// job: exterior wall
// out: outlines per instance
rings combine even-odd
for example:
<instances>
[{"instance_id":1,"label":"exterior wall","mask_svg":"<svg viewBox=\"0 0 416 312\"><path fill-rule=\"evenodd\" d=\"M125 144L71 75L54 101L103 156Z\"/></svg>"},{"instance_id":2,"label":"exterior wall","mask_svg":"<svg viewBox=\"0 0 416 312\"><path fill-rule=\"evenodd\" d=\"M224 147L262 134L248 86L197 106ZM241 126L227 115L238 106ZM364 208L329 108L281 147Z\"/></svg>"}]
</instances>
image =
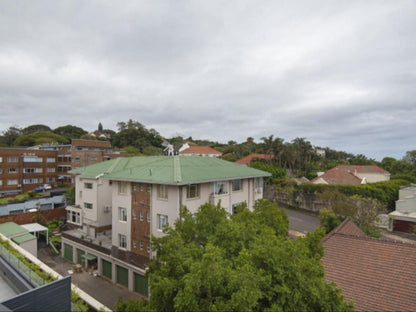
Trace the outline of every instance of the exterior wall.
<instances>
[{"instance_id":1,"label":"exterior wall","mask_svg":"<svg viewBox=\"0 0 416 312\"><path fill-rule=\"evenodd\" d=\"M3 216L0 216L0 223L11 222L13 222L20 225L24 224L33 223L34 217L40 212L29 212L25 213L22 213ZM54 219L58 219L66 216L66 213L65 208L61 207L63 208L58 208L50 210L45 210L41 212L42 217L45 218L46 221L50 221Z\"/></svg>"},{"instance_id":2,"label":"exterior wall","mask_svg":"<svg viewBox=\"0 0 416 312\"><path fill-rule=\"evenodd\" d=\"M390 174L371 173L358 173L355 175L361 179L365 178L367 182L368 183L372 183L384 181L389 181L390 179Z\"/></svg>"},{"instance_id":3,"label":"exterior wall","mask_svg":"<svg viewBox=\"0 0 416 312\"><path fill-rule=\"evenodd\" d=\"M130 183L125 182L125 193L119 193L119 185L124 182L113 181L111 190L112 194L112 238L113 246L119 249L119 234L127 236L126 246L125 250L131 251L130 246L132 245L131 236L131 220L132 186ZM119 207L126 208L127 212L127 221L125 222L119 220Z\"/></svg>"},{"instance_id":4,"label":"exterior wall","mask_svg":"<svg viewBox=\"0 0 416 312\"><path fill-rule=\"evenodd\" d=\"M405 197L416 196L416 187L405 187L407 188L400 189L399 192L399 200L400 200L407 198Z\"/></svg>"},{"instance_id":5,"label":"exterior wall","mask_svg":"<svg viewBox=\"0 0 416 312\"><path fill-rule=\"evenodd\" d=\"M398 220L394 219L393 222L393 231L403 232L408 233L415 233L416 227L416 219L415 222L410 221Z\"/></svg>"},{"instance_id":6,"label":"exterior wall","mask_svg":"<svg viewBox=\"0 0 416 312\"><path fill-rule=\"evenodd\" d=\"M32 239L34 240L27 241L23 243L22 243L18 245L23 248L29 252L36 257L37 257L37 239Z\"/></svg>"},{"instance_id":7,"label":"exterior wall","mask_svg":"<svg viewBox=\"0 0 416 312\"><path fill-rule=\"evenodd\" d=\"M414 197L410 198L403 199L396 201L396 210L402 212L416 212L416 198Z\"/></svg>"},{"instance_id":8,"label":"exterior wall","mask_svg":"<svg viewBox=\"0 0 416 312\"><path fill-rule=\"evenodd\" d=\"M158 198L158 185L153 185L152 194L151 225L152 234L158 237L163 236L163 233L161 229L158 229L158 214L165 215L168 217L168 221L169 225L173 225L174 221L179 217L179 208L181 205L180 196L180 192L187 192L182 190L182 187L174 186L168 186L167 199L162 199ZM182 197L182 204L186 206L189 210L190 208Z\"/></svg>"},{"instance_id":9,"label":"exterior wall","mask_svg":"<svg viewBox=\"0 0 416 312\"><path fill-rule=\"evenodd\" d=\"M131 198L132 198L130 215L131 219L131 241L130 250L134 253L136 253L146 257L150 257L149 247L150 249L150 226L152 218L150 209L151 205L152 194L157 193L152 190L152 186L150 184L136 183L131 184L132 193Z\"/></svg>"}]
</instances>

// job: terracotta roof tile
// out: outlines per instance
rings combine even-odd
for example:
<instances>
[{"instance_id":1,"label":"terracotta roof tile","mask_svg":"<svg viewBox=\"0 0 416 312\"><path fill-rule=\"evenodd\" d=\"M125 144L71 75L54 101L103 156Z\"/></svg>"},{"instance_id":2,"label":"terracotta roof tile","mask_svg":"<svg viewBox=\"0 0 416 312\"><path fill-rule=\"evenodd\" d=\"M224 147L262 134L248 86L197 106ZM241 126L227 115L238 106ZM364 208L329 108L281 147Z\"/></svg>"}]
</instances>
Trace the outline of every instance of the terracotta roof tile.
<instances>
[{"instance_id":1,"label":"terracotta roof tile","mask_svg":"<svg viewBox=\"0 0 416 312\"><path fill-rule=\"evenodd\" d=\"M221 152L218 151L208 146L190 146L190 147L180 152L180 154L185 154L189 153L196 154L214 154L221 155Z\"/></svg>"},{"instance_id":2,"label":"terracotta roof tile","mask_svg":"<svg viewBox=\"0 0 416 312\"><path fill-rule=\"evenodd\" d=\"M247 156L242 158L242 159L236 161L235 163L242 164L248 164L255 158L263 159L268 160L274 158L274 156L273 155L259 154L251 154Z\"/></svg>"},{"instance_id":3,"label":"terracotta roof tile","mask_svg":"<svg viewBox=\"0 0 416 312\"><path fill-rule=\"evenodd\" d=\"M354 301L356 310L363 311L416 311L416 245L370 238L357 232L357 228L351 221L347 220L324 238L325 255L322 260L326 274L325 278L329 282L335 282L343 291L343 295L349 300Z\"/></svg>"}]
</instances>

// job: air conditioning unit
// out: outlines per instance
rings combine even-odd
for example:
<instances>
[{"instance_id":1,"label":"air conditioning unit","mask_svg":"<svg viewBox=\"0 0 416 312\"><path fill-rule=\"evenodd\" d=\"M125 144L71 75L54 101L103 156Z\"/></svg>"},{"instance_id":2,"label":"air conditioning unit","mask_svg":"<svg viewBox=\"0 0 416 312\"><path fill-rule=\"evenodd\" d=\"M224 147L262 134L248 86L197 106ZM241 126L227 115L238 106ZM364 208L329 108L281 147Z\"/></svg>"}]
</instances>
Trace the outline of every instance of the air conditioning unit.
<instances>
[{"instance_id":1,"label":"air conditioning unit","mask_svg":"<svg viewBox=\"0 0 416 312\"><path fill-rule=\"evenodd\" d=\"M111 207L109 206L105 206L104 208L104 212L107 213L111 211Z\"/></svg>"}]
</instances>

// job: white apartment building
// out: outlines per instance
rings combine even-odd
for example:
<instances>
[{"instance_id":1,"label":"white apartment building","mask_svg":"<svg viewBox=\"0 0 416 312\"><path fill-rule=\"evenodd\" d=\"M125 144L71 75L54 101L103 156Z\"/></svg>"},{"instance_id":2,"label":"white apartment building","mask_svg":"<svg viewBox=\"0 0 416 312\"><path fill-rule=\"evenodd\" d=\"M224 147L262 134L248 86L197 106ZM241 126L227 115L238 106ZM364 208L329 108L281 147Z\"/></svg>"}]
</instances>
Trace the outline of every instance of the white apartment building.
<instances>
[{"instance_id":1,"label":"white apartment building","mask_svg":"<svg viewBox=\"0 0 416 312\"><path fill-rule=\"evenodd\" d=\"M142 157L120 158L70 171L76 175L76 205L67 207L67 222L68 230L63 233L62 244L62 254L66 259L93 269L96 273L139 293L148 294L147 280L143 277L147 265L151 260L150 241L151 235L162 237L164 225L172 225L179 216L180 207L185 206L194 214L201 205L210 202L214 204L221 202L221 206L231 215L237 205L245 202L250 209L254 206L255 201L263 197L263 177L270 176L269 173L245 166L209 157L155 156L157 157Z\"/></svg>"}]
</instances>

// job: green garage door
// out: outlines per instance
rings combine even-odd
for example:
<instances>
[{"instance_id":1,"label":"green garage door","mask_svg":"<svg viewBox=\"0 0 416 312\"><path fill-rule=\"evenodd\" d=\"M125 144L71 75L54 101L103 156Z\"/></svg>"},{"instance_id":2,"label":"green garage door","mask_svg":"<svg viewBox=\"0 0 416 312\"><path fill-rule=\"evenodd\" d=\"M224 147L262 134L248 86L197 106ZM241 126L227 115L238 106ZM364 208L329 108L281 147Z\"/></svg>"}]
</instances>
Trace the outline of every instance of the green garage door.
<instances>
[{"instance_id":1,"label":"green garage door","mask_svg":"<svg viewBox=\"0 0 416 312\"><path fill-rule=\"evenodd\" d=\"M110 279L112 279L112 266L111 262L105 261L107 260L102 260L102 271L103 269L102 275Z\"/></svg>"},{"instance_id":2,"label":"green garage door","mask_svg":"<svg viewBox=\"0 0 416 312\"><path fill-rule=\"evenodd\" d=\"M69 245L65 244L64 247L64 258L72 262L73 262L73 247Z\"/></svg>"},{"instance_id":3,"label":"green garage door","mask_svg":"<svg viewBox=\"0 0 416 312\"><path fill-rule=\"evenodd\" d=\"M77 263L83 265L84 265L85 261L84 257L82 257L85 253L85 251L78 249L77 250Z\"/></svg>"},{"instance_id":4,"label":"green garage door","mask_svg":"<svg viewBox=\"0 0 416 312\"><path fill-rule=\"evenodd\" d=\"M134 291L139 293L145 296L148 296L148 281L147 277L140 275L141 274L134 273Z\"/></svg>"},{"instance_id":5,"label":"green garage door","mask_svg":"<svg viewBox=\"0 0 416 312\"><path fill-rule=\"evenodd\" d=\"M126 287L128 287L128 269L122 267L117 265L116 267L117 269L117 283L118 283Z\"/></svg>"}]
</instances>

